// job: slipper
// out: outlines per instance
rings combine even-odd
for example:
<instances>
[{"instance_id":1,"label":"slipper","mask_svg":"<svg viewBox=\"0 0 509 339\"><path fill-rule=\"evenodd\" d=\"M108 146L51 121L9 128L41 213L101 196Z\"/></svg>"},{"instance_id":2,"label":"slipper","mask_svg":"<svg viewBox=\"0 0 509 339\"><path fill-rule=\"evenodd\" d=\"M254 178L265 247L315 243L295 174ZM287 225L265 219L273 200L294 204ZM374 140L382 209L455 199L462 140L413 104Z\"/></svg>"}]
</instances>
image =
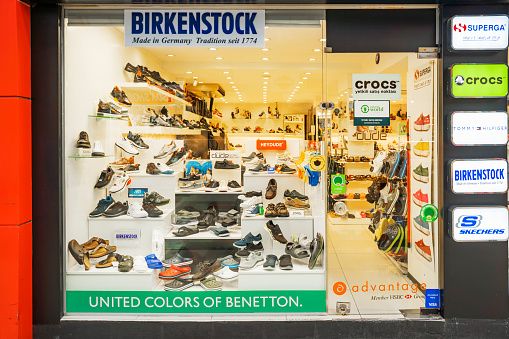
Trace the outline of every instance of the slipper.
<instances>
[{"instance_id":1,"label":"slipper","mask_svg":"<svg viewBox=\"0 0 509 339\"><path fill-rule=\"evenodd\" d=\"M285 252L286 253L297 259L300 259L305 258L310 256L309 252L303 248L300 244L291 242L286 243Z\"/></svg>"},{"instance_id":2,"label":"slipper","mask_svg":"<svg viewBox=\"0 0 509 339\"><path fill-rule=\"evenodd\" d=\"M199 230L195 229L193 229L183 226L178 229L177 232L172 232L175 236L179 237L183 237L199 233Z\"/></svg>"},{"instance_id":3,"label":"slipper","mask_svg":"<svg viewBox=\"0 0 509 339\"><path fill-rule=\"evenodd\" d=\"M134 262L133 257L128 255L124 255L119 262L118 269L119 272L128 272L133 268Z\"/></svg>"},{"instance_id":4,"label":"slipper","mask_svg":"<svg viewBox=\"0 0 509 339\"><path fill-rule=\"evenodd\" d=\"M109 244L109 240L105 240L101 238L95 237L80 245L82 246L87 250L92 250L99 246L100 244L104 244L108 245Z\"/></svg>"},{"instance_id":5,"label":"slipper","mask_svg":"<svg viewBox=\"0 0 509 339\"><path fill-rule=\"evenodd\" d=\"M105 268L113 266L113 262L117 261L119 263L123 256L117 253L112 253L108 255L107 259L105 259L96 264L96 268Z\"/></svg>"},{"instance_id":6,"label":"slipper","mask_svg":"<svg viewBox=\"0 0 509 339\"><path fill-rule=\"evenodd\" d=\"M150 254L145 257L145 259L147 263L148 268L153 269L159 269L163 268L163 264L162 263L155 255L156 254Z\"/></svg>"},{"instance_id":7,"label":"slipper","mask_svg":"<svg viewBox=\"0 0 509 339\"><path fill-rule=\"evenodd\" d=\"M98 249L97 249L88 256L91 258L98 258L107 255L116 251L116 246L104 245L105 246Z\"/></svg>"}]
</instances>

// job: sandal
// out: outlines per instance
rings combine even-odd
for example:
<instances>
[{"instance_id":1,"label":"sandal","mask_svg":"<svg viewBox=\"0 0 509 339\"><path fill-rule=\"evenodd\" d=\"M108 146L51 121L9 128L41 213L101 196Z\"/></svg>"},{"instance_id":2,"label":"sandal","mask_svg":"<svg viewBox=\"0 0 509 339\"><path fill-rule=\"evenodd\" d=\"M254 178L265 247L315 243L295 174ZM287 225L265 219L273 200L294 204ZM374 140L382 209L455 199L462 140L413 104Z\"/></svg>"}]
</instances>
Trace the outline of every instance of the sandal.
<instances>
[{"instance_id":1,"label":"sandal","mask_svg":"<svg viewBox=\"0 0 509 339\"><path fill-rule=\"evenodd\" d=\"M128 255L126 255L121 258L121 259L118 266L118 271L121 272L128 272L133 268L134 262L133 257Z\"/></svg>"},{"instance_id":2,"label":"sandal","mask_svg":"<svg viewBox=\"0 0 509 339\"><path fill-rule=\"evenodd\" d=\"M194 281L181 277L177 277L172 281L164 285L164 290L167 291L180 291L191 287L194 285Z\"/></svg>"},{"instance_id":3,"label":"sandal","mask_svg":"<svg viewBox=\"0 0 509 339\"><path fill-rule=\"evenodd\" d=\"M108 255L107 259L105 259L96 264L96 268L105 268L113 266L113 262L118 261L116 262L120 262L122 259L122 255L121 255L117 253L112 253Z\"/></svg>"},{"instance_id":4,"label":"sandal","mask_svg":"<svg viewBox=\"0 0 509 339\"><path fill-rule=\"evenodd\" d=\"M88 256L91 258L98 258L112 253L116 251L116 246L104 245L104 246L97 249Z\"/></svg>"},{"instance_id":5,"label":"sandal","mask_svg":"<svg viewBox=\"0 0 509 339\"><path fill-rule=\"evenodd\" d=\"M297 259L302 259L310 256L309 252L303 248L300 244L291 242L286 243L285 252L286 253Z\"/></svg>"},{"instance_id":6,"label":"sandal","mask_svg":"<svg viewBox=\"0 0 509 339\"><path fill-rule=\"evenodd\" d=\"M145 257L145 259L147 263L148 268L153 269L159 269L163 268L163 264L162 263L155 255L156 254L150 254Z\"/></svg>"},{"instance_id":7,"label":"sandal","mask_svg":"<svg viewBox=\"0 0 509 339\"><path fill-rule=\"evenodd\" d=\"M177 232L173 232L174 235L178 237L183 237L198 233L200 232L196 229L193 229L183 226L184 227L180 227Z\"/></svg>"},{"instance_id":8,"label":"sandal","mask_svg":"<svg viewBox=\"0 0 509 339\"><path fill-rule=\"evenodd\" d=\"M83 265L85 266L85 270L89 270L91 268L91 264L89 260L89 256L88 252L83 246L79 245L75 239L73 239L68 243L68 247L69 251L73 257L78 263L78 264Z\"/></svg>"},{"instance_id":9,"label":"sandal","mask_svg":"<svg viewBox=\"0 0 509 339\"><path fill-rule=\"evenodd\" d=\"M108 245L109 244L109 240L103 240L102 238L94 237L82 244L80 245L82 246L87 250L92 250L99 246L100 244L104 244Z\"/></svg>"}]
</instances>

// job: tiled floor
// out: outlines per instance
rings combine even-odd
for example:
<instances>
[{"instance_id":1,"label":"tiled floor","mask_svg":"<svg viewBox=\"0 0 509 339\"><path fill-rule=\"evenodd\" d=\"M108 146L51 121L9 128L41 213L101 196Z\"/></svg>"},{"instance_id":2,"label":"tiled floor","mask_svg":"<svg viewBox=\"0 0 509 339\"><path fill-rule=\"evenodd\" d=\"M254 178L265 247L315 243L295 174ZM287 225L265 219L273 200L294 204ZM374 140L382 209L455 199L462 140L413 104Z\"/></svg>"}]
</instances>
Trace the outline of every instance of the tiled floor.
<instances>
[{"instance_id":1,"label":"tiled floor","mask_svg":"<svg viewBox=\"0 0 509 339\"><path fill-rule=\"evenodd\" d=\"M424 299L421 292L412 293L412 282L397 269L382 252L378 250L373 239L373 234L367 229L367 225L335 225L328 223L327 254L327 278L328 310L329 314L336 314L336 302L350 302L351 315L357 315L362 318L373 319L389 318L394 319L403 318L399 309L418 309L424 305ZM344 294L339 295L333 292L333 285L338 282L342 282L347 286Z\"/></svg>"}]
</instances>

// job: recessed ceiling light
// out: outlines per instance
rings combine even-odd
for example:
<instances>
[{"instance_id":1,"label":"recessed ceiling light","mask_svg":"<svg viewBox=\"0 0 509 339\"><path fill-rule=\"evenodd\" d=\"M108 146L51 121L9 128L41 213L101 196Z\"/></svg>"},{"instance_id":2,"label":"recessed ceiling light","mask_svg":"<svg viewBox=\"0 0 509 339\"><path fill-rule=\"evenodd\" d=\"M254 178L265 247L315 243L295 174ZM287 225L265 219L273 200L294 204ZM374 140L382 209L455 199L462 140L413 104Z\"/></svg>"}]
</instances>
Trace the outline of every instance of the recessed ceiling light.
<instances>
[{"instance_id":1,"label":"recessed ceiling light","mask_svg":"<svg viewBox=\"0 0 509 339\"><path fill-rule=\"evenodd\" d=\"M235 93L239 94L241 92L237 91Z\"/></svg>"},{"instance_id":2,"label":"recessed ceiling light","mask_svg":"<svg viewBox=\"0 0 509 339\"><path fill-rule=\"evenodd\" d=\"M307 72L304 74L310 75L311 73L312 72Z\"/></svg>"},{"instance_id":3,"label":"recessed ceiling light","mask_svg":"<svg viewBox=\"0 0 509 339\"><path fill-rule=\"evenodd\" d=\"M268 58L262 58L262 60L266 61L270 59Z\"/></svg>"},{"instance_id":4,"label":"recessed ceiling light","mask_svg":"<svg viewBox=\"0 0 509 339\"><path fill-rule=\"evenodd\" d=\"M267 72L263 72L263 74L267 74L267 75L271 73Z\"/></svg>"},{"instance_id":5,"label":"recessed ceiling light","mask_svg":"<svg viewBox=\"0 0 509 339\"><path fill-rule=\"evenodd\" d=\"M295 94L295 92L291 92L291 94Z\"/></svg>"},{"instance_id":6,"label":"recessed ceiling light","mask_svg":"<svg viewBox=\"0 0 509 339\"><path fill-rule=\"evenodd\" d=\"M229 102L226 101L225 103L227 104Z\"/></svg>"},{"instance_id":7,"label":"recessed ceiling light","mask_svg":"<svg viewBox=\"0 0 509 339\"><path fill-rule=\"evenodd\" d=\"M225 78L229 80L233 78L230 77Z\"/></svg>"},{"instance_id":8,"label":"recessed ceiling light","mask_svg":"<svg viewBox=\"0 0 509 339\"><path fill-rule=\"evenodd\" d=\"M214 51L212 50L216 50L216 48L212 47L210 47L209 50Z\"/></svg>"},{"instance_id":9,"label":"recessed ceiling light","mask_svg":"<svg viewBox=\"0 0 509 339\"><path fill-rule=\"evenodd\" d=\"M301 87L300 86L296 86L297 89Z\"/></svg>"},{"instance_id":10,"label":"recessed ceiling light","mask_svg":"<svg viewBox=\"0 0 509 339\"><path fill-rule=\"evenodd\" d=\"M229 72L227 71L222 72L225 74L229 74Z\"/></svg>"},{"instance_id":11,"label":"recessed ceiling light","mask_svg":"<svg viewBox=\"0 0 509 339\"><path fill-rule=\"evenodd\" d=\"M341 98L343 95L344 94L341 94Z\"/></svg>"},{"instance_id":12,"label":"recessed ceiling light","mask_svg":"<svg viewBox=\"0 0 509 339\"><path fill-rule=\"evenodd\" d=\"M199 81L198 83L203 83L203 81Z\"/></svg>"},{"instance_id":13,"label":"recessed ceiling light","mask_svg":"<svg viewBox=\"0 0 509 339\"><path fill-rule=\"evenodd\" d=\"M318 52L322 51L319 49L314 49L313 51Z\"/></svg>"},{"instance_id":14,"label":"recessed ceiling light","mask_svg":"<svg viewBox=\"0 0 509 339\"><path fill-rule=\"evenodd\" d=\"M301 84L304 82L301 81L297 83Z\"/></svg>"},{"instance_id":15,"label":"recessed ceiling light","mask_svg":"<svg viewBox=\"0 0 509 339\"><path fill-rule=\"evenodd\" d=\"M217 60L222 60L224 58L220 57L216 57Z\"/></svg>"},{"instance_id":16,"label":"recessed ceiling light","mask_svg":"<svg viewBox=\"0 0 509 339\"><path fill-rule=\"evenodd\" d=\"M194 76L196 77L193 77L193 79L197 79L199 77Z\"/></svg>"},{"instance_id":17,"label":"recessed ceiling light","mask_svg":"<svg viewBox=\"0 0 509 339\"><path fill-rule=\"evenodd\" d=\"M262 48L262 51L269 51L269 49L267 48Z\"/></svg>"},{"instance_id":18,"label":"recessed ceiling light","mask_svg":"<svg viewBox=\"0 0 509 339\"><path fill-rule=\"evenodd\" d=\"M192 74L192 71L188 71L185 73L189 74Z\"/></svg>"},{"instance_id":19,"label":"recessed ceiling light","mask_svg":"<svg viewBox=\"0 0 509 339\"><path fill-rule=\"evenodd\" d=\"M268 80L270 78L266 77L263 77L264 80Z\"/></svg>"},{"instance_id":20,"label":"recessed ceiling light","mask_svg":"<svg viewBox=\"0 0 509 339\"><path fill-rule=\"evenodd\" d=\"M321 39L319 40L321 41L325 41L327 40L323 38Z\"/></svg>"},{"instance_id":21,"label":"recessed ceiling light","mask_svg":"<svg viewBox=\"0 0 509 339\"><path fill-rule=\"evenodd\" d=\"M296 92L299 90L297 89L293 90Z\"/></svg>"},{"instance_id":22,"label":"recessed ceiling light","mask_svg":"<svg viewBox=\"0 0 509 339\"><path fill-rule=\"evenodd\" d=\"M233 80L232 82L229 82L230 84L234 84Z\"/></svg>"},{"instance_id":23,"label":"recessed ceiling light","mask_svg":"<svg viewBox=\"0 0 509 339\"><path fill-rule=\"evenodd\" d=\"M290 97L293 97L295 95L291 94Z\"/></svg>"},{"instance_id":24,"label":"recessed ceiling light","mask_svg":"<svg viewBox=\"0 0 509 339\"><path fill-rule=\"evenodd\" d=\"M268 41L270 40L270 38L266 38L263 40Z\"/></svg>"},{"instance_id":25,"label":"recessed ceiling light","mask_svg":"<svg viewBox=\"0 0 509 339\"><path fill-rule=\"evenodd\" d=\"M268 84L268 82L263 82L263 84Z\"/></svg>"},{"instance_id":26,"label":"recessed ceiling light","mask_svg":"<svg viewBox=\"0 0 509 339\"><path fill-rule=\"evenodd\" d=\"M316 61L316 59L314 58L310 58L309 61Z\"/></svg>"},{"instance_id":27,"label":"recessed ceiling light","mask_svg":"<svg viewBox=\"0 0 509 339\"><path fill-rule=\"evenodd\" d=\"M266 86L261 87L265 89L268 87Z\"/></svg>"},{"instance_id":28,"label":"recessed ceiling light","mask_svg":"<svg viewBox=\"0 0 509 339\"><path fill-rule=\"evenodd\" d=\"M266 29L270 27L268 26L263 27Z\"/></svg>"},{"instance_id":29,"label":"recessed ceiling light","mask_svg":"<svg viewBox=\"0 0 509 339\"><path fill-rule=\"evenodd\" d=\"M395 103L397 101L394 100L391 102Z\"/></svg>"},{"instance_id":30,"label":"recessed ceiling light","mask_svg":"<svg viewBox=\"0 0 509 339\"><path fill-rule=\"evenodd\" d=\"M345 92L345 94L349 92L345 91L344 94Z\"/></svg>"},{"instance_id":31,"label":"recessed ceiling light","mask_svg":"<svg viewBox=\"0 0 509 339\"><path fill-rule=\"evenodd\" d=\"M169 57L173 57L175 55L170 54L166 55Z\"/></svg>"},{"instance_id":32,"label":"recessed ceiling light","mask_svg":"<svg viewBox=\"0 0 509 339\"><path fill-rule=\"evenodd\" d=\"M309 79L306 77L301 78L304 80L305 80Z\"/></svg>"}]
</instances>

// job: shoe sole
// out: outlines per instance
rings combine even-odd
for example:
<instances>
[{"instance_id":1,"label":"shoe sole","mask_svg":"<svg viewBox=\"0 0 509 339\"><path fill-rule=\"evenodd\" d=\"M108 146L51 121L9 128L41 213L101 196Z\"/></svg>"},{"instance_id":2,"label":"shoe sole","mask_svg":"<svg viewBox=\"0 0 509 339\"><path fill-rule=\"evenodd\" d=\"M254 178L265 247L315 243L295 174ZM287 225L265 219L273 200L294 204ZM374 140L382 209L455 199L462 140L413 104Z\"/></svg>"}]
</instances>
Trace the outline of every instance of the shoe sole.
<instances>
[{"instance_id":1,"label":"shoe sole","mask_svg":"<svg viewBox=\"0 0 509 339\"><path fill-rule=\"evenodd\" d=\"M424 205L428 203L424 202L423 202L419 200L413 196L412 195L412 200L414 203L415 204L420 207L424 206Z\"/></svg>"},{"instance_id":2,"label":"shoe sole","mask_svg":"<svg viewBox=\"0 0 509 339\"><path fill-rule=\"evenodd\" d=\"M230 188L229 186L228 190L232 192L242 192L243 189L241 188Z\"/></svg>"},{"instance_id":3,"label":"shoe sole","mask_svg":"<svg viewBox=\"0 0 509 339\"><path fill-rule=\"evenodd\" d=\"M118 190L114 191L112 190L114 189L110 189L110 193L118 193L124 190L127 186L131 184L131 179L129 178L124 184L122 188Z\"/></svg>"},{"instance_id":4,"label":"shoe sole","mask_svg":"<svg viewBox=\"0 0 509 339\"><path fill-rule=\"evenodd\" d=\"M413 222L414 227L422 233L428 236L430 234L429 229L424 228L419 225L414 219Z\"/></svg>"},{"instance_id":5,"label":"shoe sole","mask_svg":"<svg viewBox=\"0 0 509 339\"><path fill-rule=\"evenodd\" d=\"M104 214L105 213L101 214L105 217L117 217L122 215L126 215L127 214L127 210L123 211L122 211L114 215Z\"/></svg>"},{"instance_id":6,"label":"shoe sole","mask_svg":"<svg viewBox=\"0 0 509 339\"><path fill-rule=\"evenodd\" d=\"M243 214L244 217L255 217L261 215L259 213L257 214Z\"/></svg>"},{"instance_id":7,"label":"shoe sole","mask_svg":"<svg viewBox=\"0 0 509 339\"><path fill-rule=\"evenodd\" d=\"M103 152L92 152L92 156L96 156L99 157L105 156L105 153Z\"/></svg>"},{"instance_id":8,"label":"shoe sole","mask_svg":"<svg viewBox=\"0 0 509 339\"><path fill-rule=\"evenodd\" d=\"M205 188L204 191L207 192L216 192L217 190L217 188Z\"/></svg>"},{"instance_id":9,"label":"shoe sole","mask_svg":"<svg viewBox=\"0 0 509 339\"><path fill-rule=\"evenodd\" d=\"M430 124L420 125L418 125L414 123L414 130L417 131L428 131L430 128Z\"/></svg>"},{"instance_id":10,"label":"shoe sole","mask_svg":"<svg viewBox=\"0 0 509 339\"><path fill-rule=\"evenodd\" d=\"M230 265L220 264L224 267L234 268L238 268L239 264L234 265Z\"/></svg>"},{"instance_id":11,"label":"shoe sole","mask_svg":"<svg viewBox=\"0 0 509 339\"><path fill-rule=\"evenodd\" d=\"M172 265L177 267L190 265L191 264L193 263L192 259L191 261L186 261L181 263L173 264L168 264L162 263L164 267L168 267L172 266Z\"/></svg>"},{"instance_id":12,"label":"shoe sole","mask_svg":"<svg viewBox=\"0 0 509 339\"><path fill-rule=\"evenodd\" d=\"M256 262L254 266L246 268L247 267L241 267L239 264L239 269L244 270L250 270L254 269L259 266L262 265L263 265L263 260Z\"/></svg>"},{"instance_id":13,"label":"shoe sole","mask_svg":"<svg viewBox=\"0 0 509 339\"><path fill-rule=\"evenodd\" d=\"M204 290L209 291L217 291L222 290L222 287L214 288L208 288L204 286L204 285L200 283L200 285Z\"/></svg>"},{"instance_id":14,"label":"shoe sole","mask_svg":"<svg viewBox=\"0 0 509 339\"><path fill-rule=\"evenodd\" d=\"M324 245L323 241L323 237L322 240L320 248L321 249L318 249L318 253L316 253L317 251L312 251L315 252L315 253L312 253L310 259L308 266L309 269L313 269L316 264L316 262L318 259L323 250Z\"/></svg>"},{"instance_id":15,"label":"shoe sole","mask_svg":"<svg viewBox=\"0 0 509 339\"><path fill-rule=\"evenodd\" d=\"M190 272L187 272L183 273L169 277L164 276L164 277L160 275L159 276L158 275L159 279L164 280L173 280L178 277L181 277L186 276L190 274Z\"/></svg>"},{"instance_id":16,"label":"shoe sole","mask_svg":"<svg viewBox=\"0 0 509 339\"><path fill-rule=\"evenodd\" d=\"M412 175L414 179L420 182L424 183L428 183L429 181L429 177L417 175L415 172L412 172Z\"/></svg>"},{"instance_id":17,"label":"shoe sole","mask_svg":"<svg viewBox=\"0 0 509 339\"><path fill-rule=\"evenodd\" d=\"M129 140L129 141L133 147L140 149L149 149L149 147L144 147L140 146L133 142L134 141Z\"/></svg>"},{"instance_id":18,"label":"shoe sole","mask_svg":"<svg viewBox=\"0 0 509 339\"><path fill-rule=\"evenodd\" d=\"M289 208L303 210L308 209L311 207L309 206L305 207L301 207L290 205L285 205Z\"/></svg>"},{"instance_id":19,"label":"shoe sole","mask_svg":"<svg viewBox=\"0 0 509 339\"><path fill-rule=\"evenodd\" d=\"M158 155L154 156L154 159L162 159L168 156L171 152L169 152L163 155Z\"/></svg>"},{"instance_id":20,"label":"shoe sole","mask_svg":"<svg viewBox=\"0 0 509 339\"><path fill-rule=\"evenodd\" d=\"M167 291L181 291L183 290L191 287L194 286L194 283L190 283L190 284L182 286L183 287L176 288L172 288L164 287L164 290Z\"/></svg>"},{"instance_id":21,"label":"shoe sole","mask_svg":"<svg viewBox=\"0 0 509 339\"><path fill-rule=\"evenodd\" d=\"M293 266L289 266L281 267L282 266L278 267L282 270L293 270Z\"/></svg>"},{"instance_id":22,"label":"shoe sole","mask_svg":"<svg viewBox=\"0 0 509 339\"><path fill-rule=\"evenodd\" d=\"M139 155L139 153L140 152L136 151L138 153L134 153L127 150L123 147L121 146L117 143L115 143L115 145L125 152L132 155Z\"/></svg>"},{"instance_id":23,"label":"shoe sole","mask_svg":"<svg viewBox=\"0 0 509 339\"><path fill-rule=\"evenodd\" d=\"M147 215L139 216L135 216L131 214L128 212L127 215L133 218L144 218L148 217L148 213Z\"/></svg>"}]
</instances>

